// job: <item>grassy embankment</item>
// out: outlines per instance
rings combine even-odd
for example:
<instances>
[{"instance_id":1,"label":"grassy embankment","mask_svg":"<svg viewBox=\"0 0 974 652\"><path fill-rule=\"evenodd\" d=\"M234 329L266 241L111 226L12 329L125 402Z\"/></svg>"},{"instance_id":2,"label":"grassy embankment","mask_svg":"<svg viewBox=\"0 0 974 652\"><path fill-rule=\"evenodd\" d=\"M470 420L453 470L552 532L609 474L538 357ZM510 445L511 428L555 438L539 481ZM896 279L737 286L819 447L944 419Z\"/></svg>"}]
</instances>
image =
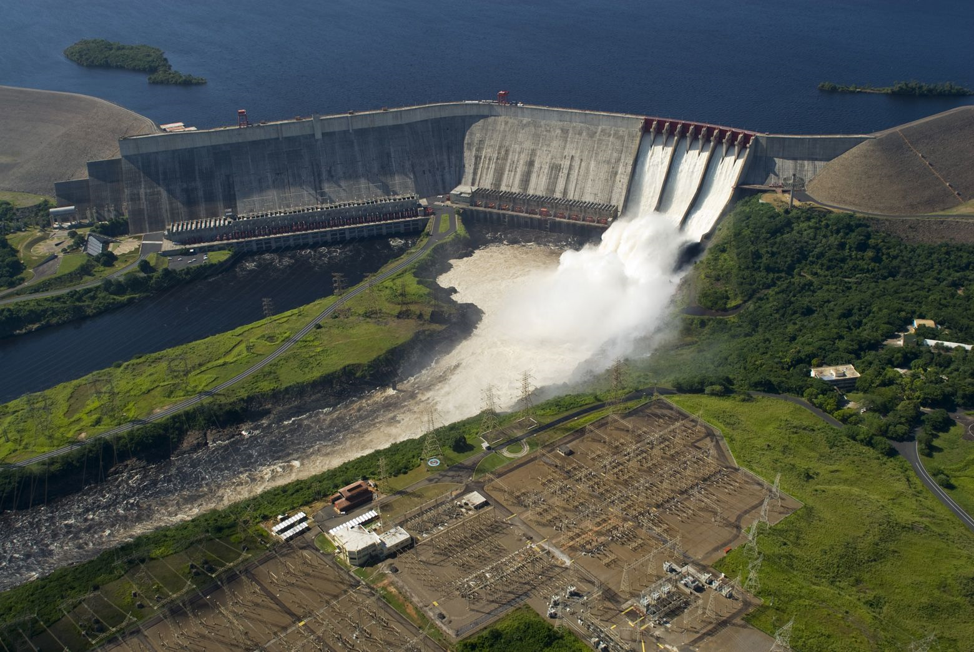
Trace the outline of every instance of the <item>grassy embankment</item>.
<instances>
[{"instance_id":1,"label":"grassy embankment","mask_svg":"<svg viewBox=\"0 0 974 652\"><path fill-rule=\"evenodd\" d=\"M213 387L243 371L271 353L336 299L332 296L304 306L230 331L168 350L136 358L113 367L0 406L0 460L10 463L92 436ZM392 348L401 345L421 331L441 330L442 326L429 322L431 291L416 280L415 265L348 302L344 317L326 320L292 348L287 355L223 394L227 398L243 397L302 384L350 365L365 364ZM39 420L30 407L43 404L48 407L45 418ZM408 317L396 318L403 311Z\"/></svg>"},{"instance_id":2,"label":"grassy embankment","mask_svg":"<svg viewBox=\"0 0 974 652\"><path fill-rule=\"evenodd\" d=\"M0 191L0 202L6 202L17 208L24 208L37 205L44 201L54 203L55 199L51 197L36 195L30 193L10 191Z\"/></svg>"},{"instance_id":3,"label":"grassy embankment","mask_svg":"<svg viewBox=\"0 0 974 652\"><path fill-rule=\"evenodd\" d=\"M440 221L439 226L439 233L445 233L449 230L450 226L449 215L447 214L443 214Z\"/></svg>"},{"instance_id":4,"label":"grassy embankment","mask_svg":"<svg viewBox=\"0 0 974 652\"><path fill-rule=\"evenodd\" d=\"M974 515L974 441L964 438L965 426L956 423L948 432L938 435L931 446L933 453L931 457L919 457L929 474L933 475L940 469L950 477L950 486L943 487L957 503L970 515Z\"/></svg>"},{"instance_id":5,"label":"grassy embankment","mask_svg":"<svg viewBox=\"0 0 974 652\"><path fill-rule=\"evenodd\" d=\"M86 39L77 42L65 49L64 54L69 60L86 67L120 69L148 73L148 82L154 84L189 85L206 84L205 78L180 73L174 70L161 49L145 45L128 45L103 39Z\"/></svg>"},{"instance_id":6,"label":"grassy embankment","mask_svg":"<svg viewBox=\"0 0 974 652\"><path fill-rule=\"evenodd\" d=\"M684 395L671 398L673 402L721 429L739 464L771 482L780 471L782 489L804 503L804 507L774 527L760 532L759 549L763 556L760 596L766 603L747 618L751 623L770 634L794 617L795 621L791 645L802 652L908 649L910 642L934 633L940 650L969 650L974 636L974 543L968 530L928 492L902 458L889 458L847 439L802 408L783 401L764 398L745 403L737 399ZM747 564L740 548L716 566L731 577L747 576Z\"/></svg>"}]
</instances>

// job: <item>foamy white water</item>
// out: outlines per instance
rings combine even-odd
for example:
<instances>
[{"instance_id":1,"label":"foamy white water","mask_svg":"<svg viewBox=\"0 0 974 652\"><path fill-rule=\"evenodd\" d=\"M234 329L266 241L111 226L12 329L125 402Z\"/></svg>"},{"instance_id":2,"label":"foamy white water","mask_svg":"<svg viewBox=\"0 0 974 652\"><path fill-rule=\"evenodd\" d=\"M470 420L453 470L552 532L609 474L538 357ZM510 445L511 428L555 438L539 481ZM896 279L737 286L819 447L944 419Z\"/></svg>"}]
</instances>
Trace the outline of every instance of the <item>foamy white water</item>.
<instances>
[{"instance_id":1,"label":"foamy white water","mask_svg":"<svg viewBox=\"0 0 974 652\"><path fill-rule=\"evenodd\" d=\"M638 215L647 215L654 212L659 202L667 172L674 150L674 137L658 134L654 136L646 135L641 140L627 202L631 212Z\"/></svg>"},{"instance_id":2,"label":"foamy white water","mask_svg":"<svg viewBox=\"0 0 974 652\"><path fill-rule=\"evenodd\" d=\"M735 148L730 147L726 154L722 154L720 149L714 152L700 194L684 224L684 231L689 239L698 241L711 230L730 199L744 162L744 156L735 156Z\"/></svg>"},{"instance_id":3,"label":"foamy white water","mask_svg":"<svg viewBox=\"0 0 974 652\"><path fill-rule=\"evenodd\" d=\"M710 141L705 143L699 139L694 140L688 149L684 138L676 141L676 149L670 169L670 175L666 183L658 210L679 225L693 201L706 170L712 145Z\"/></svg>"}]
</instances>

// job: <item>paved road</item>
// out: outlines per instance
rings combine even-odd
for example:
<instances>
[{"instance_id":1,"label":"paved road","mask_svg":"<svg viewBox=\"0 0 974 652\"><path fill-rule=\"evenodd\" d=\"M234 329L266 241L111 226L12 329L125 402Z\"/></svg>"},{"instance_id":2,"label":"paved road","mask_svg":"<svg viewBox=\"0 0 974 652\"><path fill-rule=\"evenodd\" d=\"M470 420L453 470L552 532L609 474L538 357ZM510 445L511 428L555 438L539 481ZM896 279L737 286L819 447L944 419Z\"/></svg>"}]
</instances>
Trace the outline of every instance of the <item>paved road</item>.
<instances>
[{"instance_id":1,"label":"paved road","mask_svg":"<svg viewBox=\"0 0 974 652\"><path fill-rule=\"evenodd\" d=\"M974 533L974 519L961 508L930 476L923 465L918 450L918 445L915 440L906 442L891 442L893 446L911 465L923 484L952 512Z\"/></svg>"},{"instance_id":2,"label":"paved road","mask_svg":"<svg viewBox=\"0 0 974 652\"><path fill-rule=\"evenodd\" d=\"M919 455L916 440L907 442L890 442L895 449L908 461L921 481L934 496L949 510L953 513L970 529L974 532L974 519L961 508L929 475L923 465ZM815 414L831 425L841 428L843 424L826 413L803 400L792 396L754 392L750 392L752 395L780 399L802 406Z\"/></svg>"},{"instance_id":3,"label":"paved road","mask_svg":"<svg viewBox=\"0 0 974 652\"><path fill-rule=\"evenodd\" d=\"M161 420L202 403L206 399L226 390L256 373L282 356L318 324L351 299L366 291L368 285L363 283L348 292L321 312L309 323L270 354L247 369L217 386L166 408L147 417L126 423L89 439L85 442L74 443L13 464L11 466L25 467L35 463L54 458L84 446L89 442L102 438L109 438L155 421ZM380 282L396 274L416 261L441 241L457 231L457 221L455 215L450 214L450 229L444 233L439 233L440 216L435 216L432 223L431 236L420 249L403 259L397 264L374 278L374 282Z\"/></svg>"}]
</instances>

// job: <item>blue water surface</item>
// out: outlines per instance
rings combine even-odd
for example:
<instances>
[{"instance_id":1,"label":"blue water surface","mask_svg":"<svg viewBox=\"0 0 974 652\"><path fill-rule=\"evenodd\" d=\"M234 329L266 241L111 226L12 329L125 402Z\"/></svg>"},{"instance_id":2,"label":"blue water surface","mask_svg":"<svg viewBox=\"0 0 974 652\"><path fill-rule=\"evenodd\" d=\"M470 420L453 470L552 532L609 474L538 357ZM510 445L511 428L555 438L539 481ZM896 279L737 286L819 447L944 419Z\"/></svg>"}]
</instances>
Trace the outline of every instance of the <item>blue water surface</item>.
<instances>
[{"instance_id":1,"label":"blue water surface","mask_svg":"<svg viewBox=\"0 0 974 652\"><path fill-rule=\"evenodd\" d=\"M176 121L203 127L234 123L237 109L246 107L253 121L450 100L488 98L503 88L524 102L691 119L771 132L846 133L875 131L973 101L969 99L828 95L815 89L820 81L882 85L898 80L951 81L974 87L974 3L963 0L689 0L288 0L157 0L149 3L126 0L0 0L0 84L91 94L118 103L162 123ZM205 87L149 86L144 75L122 71L84 69L63 58L62 49L79 39L97 37L161 47L177 70L209 78Z\"/></svg>"}]
</instances>

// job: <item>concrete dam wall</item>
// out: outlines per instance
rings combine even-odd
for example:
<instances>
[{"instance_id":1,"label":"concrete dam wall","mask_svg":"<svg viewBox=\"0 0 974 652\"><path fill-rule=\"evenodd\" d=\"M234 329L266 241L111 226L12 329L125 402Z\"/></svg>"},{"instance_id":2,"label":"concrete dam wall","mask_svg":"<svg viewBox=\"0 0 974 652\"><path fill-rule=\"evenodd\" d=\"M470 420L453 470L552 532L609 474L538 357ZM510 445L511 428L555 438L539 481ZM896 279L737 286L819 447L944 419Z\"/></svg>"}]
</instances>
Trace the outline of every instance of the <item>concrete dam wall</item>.
<instances>
[{"instance_id":1,"label":"concrete dam wall","mask_svg":"<svg viewBox=\"0 0 974 652\"><path fill-rule=\"evenodd\" d=\"M467 133L464 145L464 185L574 200L611 204L621 208L624 203L633 163L639 144L640 132L637 124L630 128L535 120L526 118L494 117L474 123Z\"/></svg>"},{"instance_id":2,"label":"concrete dam wall","mask_svg":"<svg viewBox=\"0 0 974 652\"><path fill-rule=\"evenodd\" d=\"M476 186L623 205L643 119L629 116L469 102L298 120L249 127L178 133L121 140L121 180L116 189L99 188L99 196L120 196L133 233L159 231L174 223L222 215L225 210L243 214L398 195L430 196L447 193L466 179Z\"/></svg>"},{"instance_id":3,"label":"concrete dam wall","mask_svg":"<svg viewBox=\"0 0 974 652\"><path fill-rule=\"evenodd\" d=\"M129 137L119 141L120 158L88 162L88 179L57 183L59 205L76 204L80 212L98 220L127 214L132 233L162 231L176 223L223 216L226 211L244 215L406 195L425 197L449 193L458 186L531 196L541 207L549 197L553 216L566 201L614 206L618 215L627 205L639 153L647 195L637 202L647 210L675 215L689 233L699 237L710 231L737 184L774 185L794 173L811 180L825 164L870 136L773 136L696 123L618 114L474 101L468 101L283 121L248 126Z\"/></svg>"}]
</instances>

